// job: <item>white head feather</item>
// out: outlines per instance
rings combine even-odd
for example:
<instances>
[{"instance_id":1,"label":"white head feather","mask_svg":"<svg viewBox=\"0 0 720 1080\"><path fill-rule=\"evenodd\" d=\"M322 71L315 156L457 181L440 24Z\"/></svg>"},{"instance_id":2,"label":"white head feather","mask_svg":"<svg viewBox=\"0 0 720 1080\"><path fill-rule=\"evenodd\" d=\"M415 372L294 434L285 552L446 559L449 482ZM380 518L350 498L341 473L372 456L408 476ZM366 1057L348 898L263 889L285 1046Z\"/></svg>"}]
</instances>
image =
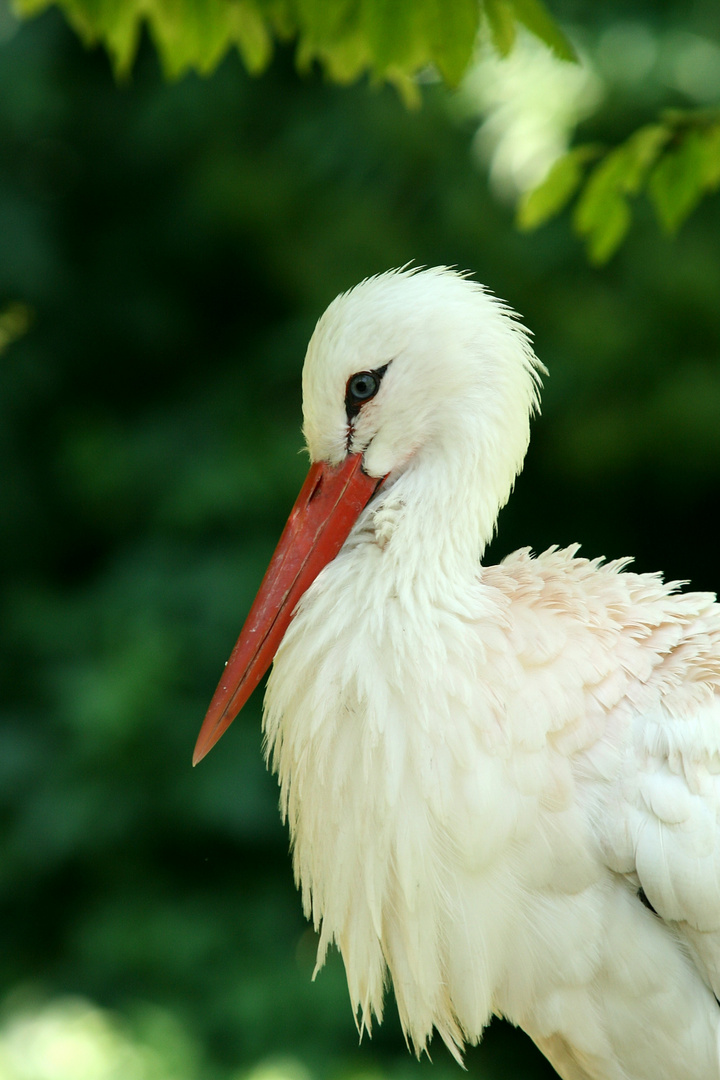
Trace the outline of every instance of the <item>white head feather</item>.
<instances>
[{"instance_id":1,"label":"white head feather","mask_svg":"<svg viewBox=\"0 0 720 1080\"><path fill-rule=\"evenodd\" d=\"M461 485L482 495L482 512L473 529L480 550L491 536L498 510L506 503L528 447L530 415L538 408L539 375L544 369L533 353L528 332L519 322L515 313L478 283L449 268L393 270L368 279L335 299L318 322L309 344L303 373L304 431L311 458L337 464L350 452L364 452L364 469L371 475L390 477L384 488L388 492L400 475L434 459L441 462L457 501L453 473L460 464L465 474ZM385 367L389 365L377 397L365 405L349 429L345 406L345 387L353 373ZM428 486L425 478L423 499L427 498Z\"/></svg>"}]
</instances>

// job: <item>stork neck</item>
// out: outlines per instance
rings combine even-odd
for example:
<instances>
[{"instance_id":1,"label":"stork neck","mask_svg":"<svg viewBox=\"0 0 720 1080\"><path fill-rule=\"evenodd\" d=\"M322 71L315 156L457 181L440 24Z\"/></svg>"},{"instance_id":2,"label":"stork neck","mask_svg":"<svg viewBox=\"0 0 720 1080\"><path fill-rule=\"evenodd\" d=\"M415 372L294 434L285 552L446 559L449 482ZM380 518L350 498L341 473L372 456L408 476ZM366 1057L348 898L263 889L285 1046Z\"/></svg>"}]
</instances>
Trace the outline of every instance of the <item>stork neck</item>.
<instances>
[{"instance_id":1,"label":"stork neck","mask_svg":"<svg viewBox=\"0 0 720 1080\"><path fill-rule=\"evenodd\" d=\"M460 589L476 578L479 562L494 532L499 507L506 501L512 476L503 491L498 484L498 474L489 470L478 443L455 441L450 453L435 445L430 453L421 452L385 494L379 498L371 513L375 541L383 550L385 558L392 563L396 579L407 582L411 588L433 593L455 585Z\"/></svg>"}]
</instances>

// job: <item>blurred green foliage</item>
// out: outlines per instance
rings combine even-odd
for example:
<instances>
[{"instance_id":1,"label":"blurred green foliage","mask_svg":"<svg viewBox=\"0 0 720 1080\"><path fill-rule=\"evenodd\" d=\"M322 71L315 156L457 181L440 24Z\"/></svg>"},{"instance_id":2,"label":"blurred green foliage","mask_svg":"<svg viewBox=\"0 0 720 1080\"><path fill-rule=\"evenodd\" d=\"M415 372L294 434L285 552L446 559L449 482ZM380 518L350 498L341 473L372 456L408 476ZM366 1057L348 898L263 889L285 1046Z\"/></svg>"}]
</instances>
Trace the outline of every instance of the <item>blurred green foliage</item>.
<instances>
[{"instance_id":1,"label":"blurred green foliage","mask_svg":"<svg viewBox=\"0 0 720 1080\"><path fill-rule=\"evenodd\" d=\"M127 74L134 61L142 28L146 25L168 77L176 77L192 69L209 75L234 45L250 73L260 74L269 65L275 42L295 41L297 65L304 71L316 60L334 82L349 83L366 73L397 85L410 101L418 100L413 76L432 63L448 83L457 84L469 65L481 19L486 19L492 41L503 55L511 49L520 23L564 59L573 59L576 54L565 35L540 0L391 0L247 0L123 0L15 0L17 11L30 16L56 4L87 44L100 42L106 46L118 74Z\"/></svg>"},{"instance_id":2,"label":"blurred green foliage","mask_svg":"<svg viewBox=\"0 0 720 1080\"><path fill-rule=\"evenodd\" d=\"M616 252L626 235L631 223L630 198L646 189L662 228L672 236L704 196L720 189L720 114L719 110L669 111L656 123L643 126L618 147L604 153L597 145L583 144L570 150L555 162L545 180L537 187L527 192L518 209L518 222L523 229L534 229L560 212L582 185L585 167L596 161L577 201L574 217L575 232L587 238L588 256L594 264L603 264Z\"/></svg>"},{"instance_id":3,"label":"blurred green foliage","mask_svg":"<svg viewBox=\"0 0 720 1080\"><path fill-rule=\"evenodd\" d=\"M118 4L110 0L15 0L16 10L29 17L56 4L86 44L104 43L119 76L126 76L134 63L142 30L145 26L157 49L166 77L176 78L192 69L208 76L234 45L250 73L261 74L271 62L275 41L295 41L298 71L307 73L316 62L335 83L348 84L367 74L395 85L408 106L420 103L417 77L435 71L449 86L457 86L472 62L478 38L490 43L501 57L507 57L515 46L519 26L533 35L564 61L579 59L574 45L541 0L324 0L132 0ZM541 182L523 193L516 218L521 229L535 229L563 210L574 195L579 194L572 221L575 233L586 240L588 259L597 266L608 262L624 240L632 221L632 198L646 190L663 230L673 235L703 197L720 188L720 109L666 110L656 121L643 125L620 145L611 148L582 144L561 155ZM720 46L699 38L693 81L702 80L702 69L720 69ZM708 70L707 87L716 102L720 97L719 77Z\"/></svg>"},{"instance_id":4,"label":"blurred green foliage","mask_svg":"<svg viewBox=\"0 0 720 1080\"><path fill-rule=\"evenodd\" d=\"M0 760L0 982L9 1016L3 1037L9 1047L23 1016L55 1022L52 1002L85 999L110 1012L86 1020L101 1040L167 1056L162 1078L272 1076L442 1078L460 1074L439 1045L432 1065L408 1057L392 1009L372 1040L358 1044L337 956L312 984L313 939L300 914L273 780L263 770L259 694L210 758L191 771L190 756L200 721L305 470L300 433L300 370L306 340L328 300L363 276L410 260L466 266L523 313L550 373L529 457L491 553L581 540L587 555L637 555L637 565L713 589L718 583L713 520L720 487L720 213L716 199L704 202L673 243L641 222L602 274L584 264L562 219L533 236L515 232L510 209L495 202L469 150L477 127L438 84L425 89L423 109L409 114L392 90L327 86L314 70L301 81L284 49L261 79L251 79L232 52L210 78L164 83L153 48L143 39L132 80L117 87L103 53L84 51L55 10L22 25L0 11L0 476L2 590ZM548 1068L521 1035L495 1024L468 1063L478 1078L549 1076ZM579 133L590 144L622 142L649 107L647 82L617 82ZM646 25L689 18L682 4L592 7L567 0L563 16L577 25L591 54L622 18ZM716 7L696 4L694 31L709 32Z\"/></svg>"}]
</instances>

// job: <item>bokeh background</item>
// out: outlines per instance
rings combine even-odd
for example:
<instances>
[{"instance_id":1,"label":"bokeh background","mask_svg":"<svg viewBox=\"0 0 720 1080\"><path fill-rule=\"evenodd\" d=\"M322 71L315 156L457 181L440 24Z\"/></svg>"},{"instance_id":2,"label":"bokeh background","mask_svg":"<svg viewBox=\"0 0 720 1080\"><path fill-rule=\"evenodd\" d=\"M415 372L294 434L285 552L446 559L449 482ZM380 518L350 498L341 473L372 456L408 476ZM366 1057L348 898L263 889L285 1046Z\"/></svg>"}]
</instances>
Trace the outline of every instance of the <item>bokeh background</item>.
<instances>
[{"instance_id":1,"label":"bokeh background","mask_svg":"<svg viewBox=\"0 0 720 1080\"><path fill-rule=\"evenodd\" d=\"M272 779L261 761L259 692L218 748L193 772L189 760L199 724L305 470L300 433L300 374L304 347L317 317L335 294L366 275L408 262L466 266L523 314L550 373L527 464L490 554L580 541L587 556L636 556L636 566L711 589L718 587L716 515L720 490L720 199L707 199L674 241L662 236L643 204L626 244L606 269L591 269L565 218L529 236L513 227L513 199L551 148L571 137L620 140L663 105L698 106L720 98L720 28L715 1L558 2L550 5L586 58L582 76L560 71L527 42L505 68L483 66L454 94L428 79L421 109L409 112L391 88L333 87L315 73L299 78L289 49L257 80L230 54L211 78L165 83L147 41L129 80L118 85L101 50L86 52L55 10L24 24L0 5L0 556L2 570L0 783L0 1079L9 1080L350 1080L354 1077L449 1080L460 1072L438 1042L432 1064L408 1056L391 1003L384 1026L359 1046L338 957L311 983L315 939L302 920ZM552 1076L527 1039L497 1022L467 1064L477 1078Z\"/></svg>"}]
</instances>

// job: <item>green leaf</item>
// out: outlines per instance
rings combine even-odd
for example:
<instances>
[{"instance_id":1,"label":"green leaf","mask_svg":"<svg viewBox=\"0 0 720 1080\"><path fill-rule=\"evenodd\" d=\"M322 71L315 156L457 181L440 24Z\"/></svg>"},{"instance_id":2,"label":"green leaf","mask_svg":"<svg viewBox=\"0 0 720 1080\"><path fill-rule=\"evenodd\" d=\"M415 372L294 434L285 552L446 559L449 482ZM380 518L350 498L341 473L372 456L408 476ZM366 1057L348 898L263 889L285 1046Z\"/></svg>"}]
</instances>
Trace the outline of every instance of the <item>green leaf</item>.
<instances>
[{"instance_id":1,"label":"green leaf","mask_svg":"<svg viewBox=\"0 0 720 1080\"><path fill-rule=\"evenodd\" d=\"M204 74L210 74L232 45L237 46L249 71L256 74L266 67L272 55L272 38L269 27L255 0L57 0L70 24L88 46L102 41L110 55L117 75L122 76L128 73L135 58L142 24L145 20L159 54L167 77L176 78L193 68ZM34 15L52 5L53 0L15 0L22 15Z\"/></svg>"},{"instance_id":2,"label":"green leaf","mask_svg":"<svg viewBox=\"0 0 720 1080\"><path fill-rule=\"evenodd\" d=\"M592 171L578 199L573 216L574 231L586 239L590 260L596 263L606 262L618 247L628 230L631 218L630 198L647 189L662 228L673 234L706 193L720 187L720 110L674 110L663 112L660 122L646 125L634 132L624 143L607 153ZM600 152L597 147L579 146L557 161L543 182L520 201L517 214L518 227L525 229L535 228L559 213L581 187L583 167Z\"/></svg>"},{"instance_id":3,"label":"green leaf","mask_svg":"<svg viewBox=\"0 0 720 1080\"><path fill-rule=\"evenodd\" d=\"M573 218L574 230L587 240L589 258L596 264L606 262L617 249L629 227L630 213L625 195L628 166L626 147L622 146L609 154L593 171L577 203Z\"/></svg>"},{"instance_id":4,"label":"green leaf","mask_svg":"<svg viewBox=\"0 0 720 1080\"><path fill-rule=\"evenodd\" d=\"M431 57L445 81L451 86L457 86L466 71L472 58L479 25L480 13L478 0L453 0L452 4L444 0L422 0L423 20L427 39L431 44Z\"/></svg>"},{"instance_id":5,"label":"green leaf","mask_svg":"<svg viewBox=\"0 0 720 1080\"><path fill-rule=\"evenodd\" d=\"M386 0L362 0L361 26L366 36L369 52L373 58L373 65L378 72L384 72L389 66L396 66L402 69L416 69L428 60L427 42L424 38L422 25L418 14L420 10L415 0L393 0L392 4Z\"/></svg>"},{"instance_id":6,"label":"green leaf","mask_svg":"<svg viewBox=\"0 0 720 1080\"><path fill-rule=\"evenodd\" d=\"M576 207L574 215L575 227L582 236L590 233L602 215L607 203L617 197L618 192L622 191L626 167L624 148L623 146L608 154L594 169L587 182Z\"/></svg>"},{"instance_id":7,"label":"green leaf","mask_svg":"<svg viewBox=\"0 0 720 1080\"><path fill-rule=\"evenodd\" d=\"M331 80L346 84L365 74L394 83L409 104L419 99L413 82L417 72L432 62L448 85L457 86L471 63L482 9L487 17L494 46L506 56L514 44L518 19L560 56L571 58L573 51L559 27L553 22L541 0L14 0L18 12L30 17L55 3L86 44L102 43L109 52L117 75L126 75L134 62L142 25L146 24L168 78L177 78L192 68L205 75L213 71L230 47L237 47L249 71L258 74L270 63L274 39L297 39L297 64L302 71L317 59Z\"/></svg>"},{"instance_id":8,"label":"green leaf","mask_svg":"<svg viewBox=\"0 0 720 1080\"><path fill-rule=\"evenodd\" d=\"M301 34L299 38L296 55L297 68L301 71L308 70L313 60L319 61L332 81L341 85L346 85L356 80L371 67L371 60L366 37L359 26L349 25L336 40L326 42Z\"/></svg>"},{"instance_id":9,"label":"green leaf","mask_svg":"<svg viewBox=\"0 0 720 1080\"><path fill-rule=\"evenodd\" d=\"M512 50L516 37L516 24L515 11L512 5L512 0L484 0L484 11L489 27L493 46L502 57L508 56Z\"/></svg>"},{"instance_id":10,"label":"green leaf","mask_svg":"<svg viewBox=\"0 0 720 1080\"><path fill-rule=\"evenodd\" d=\"M585 166L601 152L596 145L585 144L572 149L555 162L542 182L537 186L523 195L517 210L517 223L519 228L529 231L537 228L561 212L578 189L583 178Z\"/></svg>"},{"instance_id":11,"label":"green leaf","mask_svg":"<svg viewBox=\"0 0 720 1080\"><path fill-rule=\"evenodd\" d=\"M705 193L720 187L720 124L703 125L699 117L698 125L678 134L680 141L673 145L654 168L648 183L648 192L661 225L669 234L674 234L687 217L695 208Z\"/></svg>"},{"instance_id":12,"label":"green leaf","mask_svg":"<svg viewBox=\"0 0 720 1080\"><path fill-rule=\"evenodd\" d=\"M347 34L352 32L359 26L360 0L334 0L330 3L325 0L295 0L295 7L298 25L302 27L303 35L318 44L327 45L342 38Z\"/></svg>"},{"instance_id":13,"label":"green leaf","mask_svg":"<svg viewBox=\"0 0 720 1080\"><path fill-rule=\"evenodd\" d=\"M625 162L620 181L624 191L629 194L634 194L641 190L649 171L672 134L671 130L664 124L653 124L642 127L613 153Z\"/></svg>"},{"instance_id":14,"label":"green leaf","mask_svg":"<svg viewBox=\"0 0 720 1080\"><path fill-rule=\"evenodd\" d=\"M62 10L68 22L86 46L92 46L99 41L104 44L112 60L116 73L122 75L129 71L136 54L144 11L138 0L62 0L57 0L57 4ZM26 17L33 17L52 6L55 0L15 0L15 7L19 14Z\"/></svg>"},{"instance_id":15,"label":"green leaf","mask_svg":"<svg viewBox=\"0 0 720 1080\"><path fill-rule=\"evenodd\" d=\"M629 228L631 217L627 196L636 194L645 182L648 173L672 133L665 124L654 124L641 128L624 143L609 153L593 170L576 205L573 222L576 232L587 240L589 258L597 265L606 262L618 248Z\"/></svg>"},{"instance_id":16,"label":"green leaf","mask_svg":"<svg viewBox=\"0 0 720 1080\"><path fill-rule=\"evenodd\" d=\"M143 15L141 4L137 2L124 3L120 0L89 0L85 3L77 2L68 2L67 7L69 20L77 27L81 27L79 34L87 41L94 43L98 40L103 41L110 55L117 74L124 75L129 72L137 52Z\"/></svg>"},{"instance_id":17,"label":"green leaf","mask_svg":"<svg viewBox=\"0 0 720 1080\"><path fill-rule=\"evenodd\" d=\"M517 18L527 29L547 45L555 55L564 60L572 62L578 62L577 53L567 37L551 16L541 0L511 0Z\"/></svg>"},{"instance_id":18,"label":"green leaf","mask_svg":"<svg viewBox=\"0 0 720 1080\"><path fill-rule=\"evenodd\" d=\"M419 85L416 79L409 76L400 69L393 67L389 67L384 74L385 79L394 86L398 94L405 105L409 109L418 109L422 103L422 99Z\"/></svg>"},{"instance_id":19,"label":"green leaf","mask_svg":"<svg viewBox=\"0 0 720 1080\"><path fill-rule=\"evenodd\" d=\"M602 216L597 218L592 229L587 234L587 250L589 261L595 265L603 265L608 261L620 246L629 228L631 221L631 214L627 200L619 196L615 196L606 200L603 206Z\"/></svg>"},{"instance_id":20,"label":"green leaf","mask_svg":"<svg viewBox=\"0 0 720 1080\"><path fill-rule=\"evenodd\" d=\"M649 179L648 191L661 225L670 234L674 234L701 199L705 188L703 168L704 164L703 140L701 132L690 131L681 144L665 154L655 167Z\"/></svg>"},{"instance_id":21,"label":"green leaf","mask_svg":"<svg viewBox=\"0 0 720 1080\"><path fill-rule=\"evenodd\" d=\"M160 56L166 75L171 78L179 77L193 66L205 75L215 67L229 46L228 31L225 21L226 11L221 6L221 0L156 0L148 13L148 29Z\"/></svg>"},{"instance_id":22,"label":"green leaf","mask_svg":"<svg viewBox=\"0 0 720 1080\"><path fill-rule=\"evenodd\" d=\"M237 46L248 71L254 75L261 73L268 65L272 56L273 44L269 28L262 16L254 0L241 0L232 5L229 15L230 34Z\"/></svg>"},{"instance_id":23,"label":"green leaf","mask_svg":"<svg viewBox=\"0 0 720 1080\"><path fill-rule=\"evenodd\" d=\"M720 121L703 131L703 159L702 170L703 184L706 191L713 191L720 186Z\"/></svg>"}]
</instances>

